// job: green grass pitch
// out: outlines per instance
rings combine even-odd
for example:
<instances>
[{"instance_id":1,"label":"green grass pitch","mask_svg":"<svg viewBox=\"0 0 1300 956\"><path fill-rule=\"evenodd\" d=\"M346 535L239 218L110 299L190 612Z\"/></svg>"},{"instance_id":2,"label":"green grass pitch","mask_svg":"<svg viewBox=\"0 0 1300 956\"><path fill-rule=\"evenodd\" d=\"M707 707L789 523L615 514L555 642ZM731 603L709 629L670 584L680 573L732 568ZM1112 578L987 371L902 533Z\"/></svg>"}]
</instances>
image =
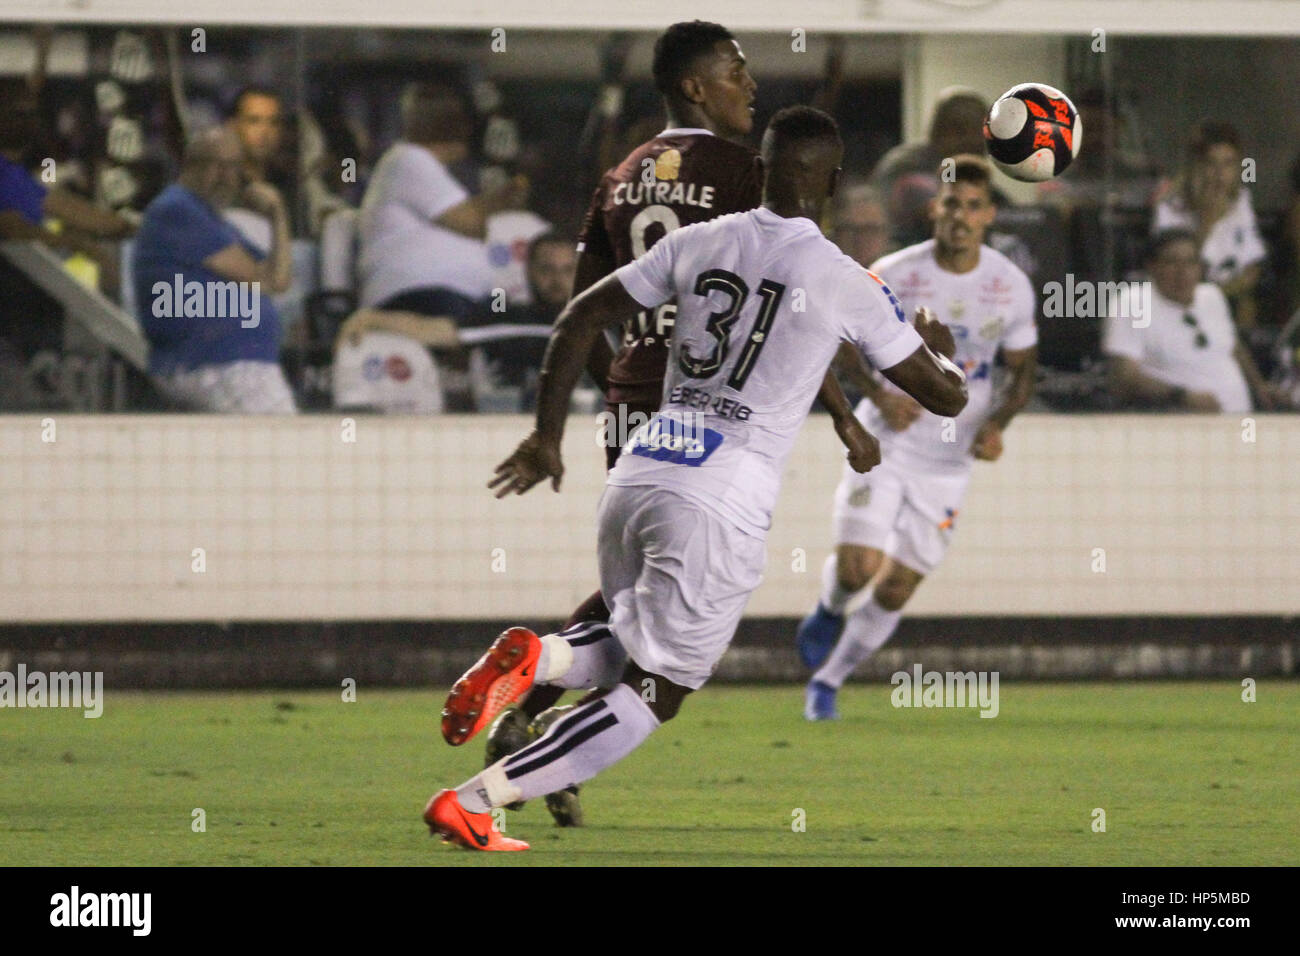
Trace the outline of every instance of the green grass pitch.
<instances>
[{"instance_id":1,"label":"green grass pitch","mask_svg":"<svg viewBox=\"0 0 1300 956\"><path fill-rule=\"evenodd\" d=\"M0 857L7 865L527 865L531 864L1024 865L1294 865L1300 861L1300 747L1300 683L1265 680L1254 703L1245 703L1235 682L1002 684L1000 716L980 719L976 710L894 709L885 684L852 684L841 694L842 721L815 725L801 720L801 687L706 687L639 750L583 789L587 828L555 829L540 800L507 817L507 833L533 843L529 854L477 854L446 846L429 837L418 816L432 791L459 783L480 765L481 738L455 750L442 743L436 720L442 692L359 690L356 703L344 703L339 692L112 693L99 720L66 710L0 710ZM1106 833L1093 832L1093 809L1105 810ZM205 811L206 832L192 831L194 809Z\"/></svg>"}]
</instances>

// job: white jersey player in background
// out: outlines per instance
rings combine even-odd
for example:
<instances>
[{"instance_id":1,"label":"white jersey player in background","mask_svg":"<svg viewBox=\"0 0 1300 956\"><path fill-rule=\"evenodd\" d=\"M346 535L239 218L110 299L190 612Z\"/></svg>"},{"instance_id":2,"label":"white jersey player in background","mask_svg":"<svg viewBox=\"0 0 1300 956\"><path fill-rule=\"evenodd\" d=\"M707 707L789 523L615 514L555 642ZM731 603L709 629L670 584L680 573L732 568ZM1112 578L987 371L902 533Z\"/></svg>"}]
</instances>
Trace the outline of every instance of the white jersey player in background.
<instances>
[{"instance_id":1,"label":"white jersey player in background","mask_svg":"<svg viewBox=\"0 0 1300 956\"><path fill-rule=\"evenodd\" d=\"M925 576L934 570L947 551L975 459L994 461L1002 454L1002 431L1031 398L1036 374L1036 299L1029 278L1005 256L981 243L995 216L989 169L982 157L959 156L944 164L952 171L930 206L935 237L879 259L872 267L908 307L927 306L952 330L956 344L955 359L969 379L969 402L955 419L927 413L912 399L863 372L851 355L837 363L842 372L857 368L865 396L856 413L881 443L883 464L865 474L845 474L836 492L833 523L837 551L825 563L820 603L798 628L797 643L802 661L815 672L805 694L805 717L810 720L835 719L835 694L854 668L888 641L898 625L904 606ZM995 398L991 374L1000 349L1011 379L1000 400Z\"/></svg>"},{"instance_id":2,"label":"white jersey player in background","mask_svg":"<svg viewBox=\"0 0 1300 956\"><path fill-rule=\"evenodd\" d=\"M645 255L603 279L571 302L560 316L544 362L536 429L497 470L498 494L522 493L550 476L557 490L563 470L559 449L569 399L593 340L604 328L675 298L678 306L660 412L633 434L608 479L598 512L601 589L612 611L609 623L593 621L541 638L523 628L509 628L464 679L479 691L487 720L538 682L572 688L613 687L553 724L544 737L430 800L423 817L433 831L468 848L513 851L528 845L493 831L490 809L580 783L633 752L662 722L673 718L685 696L706 683L732 638L745 605L763 575L766 535L785 463L841 340L851 343L884 375L937 414L957 414L966 403L965 375L930 349L952 353L950 333L923 312L911 326L886 285L834 248L815 226L837 179L843 147L833 118L809 107L793 107L775 115L762 141L763 203L759 208L671 231Z\"/></svg>"}]
</instances>

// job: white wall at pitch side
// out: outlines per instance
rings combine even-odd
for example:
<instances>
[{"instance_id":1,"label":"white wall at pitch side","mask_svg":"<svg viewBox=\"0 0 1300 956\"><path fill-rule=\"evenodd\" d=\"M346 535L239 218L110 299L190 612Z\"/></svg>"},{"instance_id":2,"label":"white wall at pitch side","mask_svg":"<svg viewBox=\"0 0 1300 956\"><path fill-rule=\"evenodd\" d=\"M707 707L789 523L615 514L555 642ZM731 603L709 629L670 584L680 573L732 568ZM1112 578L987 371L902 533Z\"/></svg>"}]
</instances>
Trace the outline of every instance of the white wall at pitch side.
<instances>
[{"instance_id":1,"label":"white wall at pitch side","mask_svg":"<svg viewBox=\"0 0 1300 956\"><path fill-rule=\"evenodd\" d=\"M591 418L572 418L566 440L567 472L561 494L538 488L525 497L496 502L485 486L493 468L525 432L529 422L519 417L357 418L355 443L344 442L340 417L270 419L167 416L55 416L55 442L44 442L41 417L0 417L0 618L12 622L38 621L561 617L596 585L594 514L604 472ZM911 610L924 615L1289 614L1300 612L1300 417L1257 416L1255 442L1242 441L1242 420L1230 417L1026 416L1009 429L1003 461L978 465L948 560L918 594ZM815 598L829 541L830 495L839 477L840 454L827 418L817 417L799 435L771 532L766 580L749 604L752 615L801 615ZM193 571L196 549L202 547L206 571Z\"/></svg>"}]
</instances>

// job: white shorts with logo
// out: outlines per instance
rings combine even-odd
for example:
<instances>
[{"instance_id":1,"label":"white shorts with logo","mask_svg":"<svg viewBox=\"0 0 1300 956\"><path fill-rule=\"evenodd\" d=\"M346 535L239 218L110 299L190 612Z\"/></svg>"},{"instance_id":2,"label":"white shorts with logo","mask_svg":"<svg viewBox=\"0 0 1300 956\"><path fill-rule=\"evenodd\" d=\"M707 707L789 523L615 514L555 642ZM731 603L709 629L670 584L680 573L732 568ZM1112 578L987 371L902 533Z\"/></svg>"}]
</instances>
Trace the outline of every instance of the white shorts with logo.
<instances>
[{"instance_id":1,"label":"white shorts with logo","mask_svg":"<svg viewBox=\"0 0 1300 956\"><path fill-rule=\"evenodd\" d=\"M280 365L274 362L242 360L233 362L201 366L192 370L154 377L153 382L168 400L189 410L205 412L291 415L297 411L292 391Z\"/></svg>"},{"instance_id":2,"label":"white shorts with logo","mask_svg":"<svg viewBox=\"0 0 1300 956\"><path fill-rule=\"evenodd\" d=\"M750 595L761 581L766 555L765 539L744 533L693 500L660 487L606 485L599 507L598 551L602 594L611 611L610 627L631 658L642 670L696 690L709 679L732 639Z\"/></svg>"},{"instance_id":3,"label":"white shorts with logo","mask_svg":"<svg viewBox=\"0 0 1300 956\"><path fill-rule=\"evenodd\" d=\"M929 574L938 566L949 547L960 507L969 484L970 468L945 471L901 463L882 447L883 462L865 474L858 474L847 467L835 494L833 514L834 539L837 545L855 545L879 550L900 563L922 574Z\"/></svg>"}]
</instances>

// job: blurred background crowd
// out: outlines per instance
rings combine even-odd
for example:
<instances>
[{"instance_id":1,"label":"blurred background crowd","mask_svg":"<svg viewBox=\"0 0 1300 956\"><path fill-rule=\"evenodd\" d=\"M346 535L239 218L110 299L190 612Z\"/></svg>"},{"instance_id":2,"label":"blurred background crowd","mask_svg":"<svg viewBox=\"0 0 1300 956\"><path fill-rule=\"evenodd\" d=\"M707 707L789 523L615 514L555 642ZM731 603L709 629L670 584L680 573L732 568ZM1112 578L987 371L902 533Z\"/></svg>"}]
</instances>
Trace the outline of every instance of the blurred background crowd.
<instances>
[{"instance_id":1,"label":"blurred background crowd","mask_svg":"<svg viewBox=\"0 0 1300 956\"><path fill-rule=\"evenodd\" d=\"M550 326L570 294L581 218L601 174L664 126L658 98L637 51L652 35L606 34L586 38L594 55L583 69L560 69L516 39L513 53L495 51L482 33L380 30L30 28L0 29L0 410L194 410L279 413L333 409L411 413L528 411ZM1109 283L1143 278L1153 282L1162 328L1144 337L1089 308L1044 309L1040 315L1040 411L1171 409L1144 396L1140 369L1195 365L1201 375L1241 377L1247 391L1230 399L1222 381L1191 382L1171 407L1193 411L1285 410L1300 401L1300 144L1259 143L1258 103L1233 93L1152 84L1139 51L1106 62L1068 57L1065 83L1083 119L1083 151L1065 176L1033 188L999 179L999 216L988 241L1028 272L1043 304L1049 284ZM844 252L864 265L932 234L927 212L942 157L983 150L981 124L989 101L976 90L950 87L926 105L926 135L902 143L902 86L888 36L820 43L812 70L797 55L749 57L759 86L756 131L780 105L811 102L836 114L846 138L845 180L825 230ZM1232 103L1251 102L1251 118L1233 115ZM1169 39L1168 63L1185 54ZM577 401L598 405L590 388Z\"/></svg>"}]
</instances>

